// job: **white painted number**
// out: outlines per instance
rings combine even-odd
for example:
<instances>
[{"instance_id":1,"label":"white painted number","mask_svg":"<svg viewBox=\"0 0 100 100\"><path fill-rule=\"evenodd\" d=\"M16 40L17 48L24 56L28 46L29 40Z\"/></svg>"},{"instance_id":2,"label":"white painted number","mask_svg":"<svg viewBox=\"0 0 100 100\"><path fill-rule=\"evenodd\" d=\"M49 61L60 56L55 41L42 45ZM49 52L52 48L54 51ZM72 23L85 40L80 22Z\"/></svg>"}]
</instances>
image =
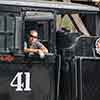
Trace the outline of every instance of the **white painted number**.
<instances>
[{"instance_id":1,"label":"white painted number","mask_svg":"<svg viewBox=\"0 0 100 100\"><path fill-rule=\"evenodd\" d=\"M28 72L26 72L24 73L26 78L25 83L26 83L25 86L24 91L30 91L31 90L30 85L30 73Z\"/></svg>"},{"instance_id":2,"label":"white painted number","mask_svg":"<svg viewBox=\"0 0 100 100\"><path fill-rule=\"evenodd\" d=\"M18 72L11 82L10 85L12 87L16 87L16 91L31 91L30 84L30 74L31 73L27 72L22 73L24 72ZM25 75L25 82L21 82L24 81L22 79L22 75ZM15 82L16 82L16 83L15 84ZM25 86L25 87L24 88L24 86Z\"/></svg>"}]
</instances>

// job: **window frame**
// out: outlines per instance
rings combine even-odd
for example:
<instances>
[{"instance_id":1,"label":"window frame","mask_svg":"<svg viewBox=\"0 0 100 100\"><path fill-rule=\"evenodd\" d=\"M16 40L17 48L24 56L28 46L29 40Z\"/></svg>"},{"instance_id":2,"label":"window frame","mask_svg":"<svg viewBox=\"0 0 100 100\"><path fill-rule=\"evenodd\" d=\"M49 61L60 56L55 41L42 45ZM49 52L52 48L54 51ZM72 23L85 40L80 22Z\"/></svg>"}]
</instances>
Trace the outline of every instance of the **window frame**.
<instances>
[{"instance_id":1,"label":"window frame","mask_svg":"<svg viewBox=\"0 0 100 100\"><path fill-rule=\"evenodd\" d=\"M15 41L16 27L16 18L13 14L9 15L11 14L3 14L0 16L4 17L3 20L3 24L4 22L3 27L4 27L2 31L0 31L0 35L4 36L4 42L3 40L4 44L3 48L0 48L3 50L0 50L0 53L8 53L11 48L8 48L8 44L7 41L9 40L7 40L9 36L13 36L12 41L13 41L12 44L12 48L15 49ZM8 26L7 28L8 23L8 19L10 16L13 20L11 21L14 21L14 28L10 30L13 30L13 32L10 32L7 30Z\"/></svg>"}]
</instances>

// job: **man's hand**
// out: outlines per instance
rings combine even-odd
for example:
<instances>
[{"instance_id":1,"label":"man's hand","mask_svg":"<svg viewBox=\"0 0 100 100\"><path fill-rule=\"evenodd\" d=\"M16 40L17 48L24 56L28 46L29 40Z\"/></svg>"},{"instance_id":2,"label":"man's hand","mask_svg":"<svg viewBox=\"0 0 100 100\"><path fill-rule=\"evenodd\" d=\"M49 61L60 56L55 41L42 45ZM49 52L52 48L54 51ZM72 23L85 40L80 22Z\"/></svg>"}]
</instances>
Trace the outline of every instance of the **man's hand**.
<instances>
[{"instance_id":1,"label":"man's hand","mask_svg":"<svg viewBox=\"0 0 100 100\"><path fill-rule=\"evenodd\" d=\"M40 58L44 58L45 57L45 53L41 50L39 48L38 53L40 56Z\"/></svg>"}]
</instances>

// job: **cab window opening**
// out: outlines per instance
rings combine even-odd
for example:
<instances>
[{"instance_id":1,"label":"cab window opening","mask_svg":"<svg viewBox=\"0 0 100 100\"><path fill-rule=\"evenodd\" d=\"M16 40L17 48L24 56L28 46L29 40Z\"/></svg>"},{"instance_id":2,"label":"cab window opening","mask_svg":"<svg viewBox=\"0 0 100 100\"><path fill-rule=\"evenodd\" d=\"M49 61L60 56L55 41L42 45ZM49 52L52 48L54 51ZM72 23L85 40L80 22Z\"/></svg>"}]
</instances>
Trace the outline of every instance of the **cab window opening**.
<instances>
[{"instance_id":1,"label":"cab window opening","mask_svg":"<svg viewBox=\"0 0 100 100\"><path fill-rule=\"evenodd\" d=\"M28 39L28 35L30 30L36 30L38 33L38 37L40 42L45 46L46 46L47 49L48 47L49 52L52 52L53 53L51 49L53 45L54 44L50 42L53 40L53 35L50 35L54 33L51 31L55 28L52 28L52 24L54 21L54 16L52 12L48 12L38 11L28 11L26 12L25 21L25 30L24 34L25 32L24 37L24 41L27 41Z\"/></svg>"},{"instance_id":2,"label":"cab window opening","mask_svg":"<svg viewBox=\"0 0 100 100\"><path fill-rule=\"evenodd\" d=\"M36 21L38 22L33 21L29 22L31 21L25 21L25 34L24 39L27 43L28 42L29 36L31 30L34 30L38 32L38 39L47 49L48 47L48 22L44 21Z\"/></svg>"}]
</instances>

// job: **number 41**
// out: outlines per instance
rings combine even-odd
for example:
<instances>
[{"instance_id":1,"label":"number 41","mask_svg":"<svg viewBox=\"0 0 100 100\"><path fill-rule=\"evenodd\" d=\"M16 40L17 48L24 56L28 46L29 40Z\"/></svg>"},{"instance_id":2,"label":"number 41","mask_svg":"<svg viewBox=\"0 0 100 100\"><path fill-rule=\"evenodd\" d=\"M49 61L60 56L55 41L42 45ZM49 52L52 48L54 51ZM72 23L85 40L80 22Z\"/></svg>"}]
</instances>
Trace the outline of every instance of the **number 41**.
<instances>
[{"instance_id":1,"label":"number 41","mask_svg":"<svg viewBox=\"0 0 100 100\"><path fill-rule=\"evenodd\" d=\"M31 73L27 72L22 73L24 72L18 72L11 82L10 85L12 87L16 87L16 91L31 91L30 84L30 74ZM22 75L25 75L25 82L22 82ZM16 84L13 82L17 81L17 83Z\"/></svg>"}]
</instances>

